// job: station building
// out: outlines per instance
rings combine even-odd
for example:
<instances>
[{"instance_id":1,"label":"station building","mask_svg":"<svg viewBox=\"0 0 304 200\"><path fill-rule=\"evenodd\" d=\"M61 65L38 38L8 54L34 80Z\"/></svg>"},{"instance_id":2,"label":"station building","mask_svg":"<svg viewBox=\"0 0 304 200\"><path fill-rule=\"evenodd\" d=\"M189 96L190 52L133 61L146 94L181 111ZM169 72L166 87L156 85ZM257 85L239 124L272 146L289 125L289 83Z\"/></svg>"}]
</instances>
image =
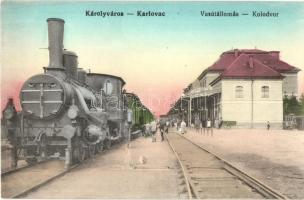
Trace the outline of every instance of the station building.
<instances>
[{"instance_id":1,"label":"station building","mask_svg":"<svg viewBox=\"0 0 304 200\"><path fill-rule=\"evenodd\" d=\"M204 121L209 118L212 122L214 126L231 126L249 128L256 128L265 127L268 120L272 128L281 128L283 123L283 96L297 96L298 87L297 86L297 73L301 70L281 60L279 51L266 51L255 49L244 49L240 50L236 49L222 53L217 61L201 73L195 81L190 84L184 90L184 94L171 108L168 115L175 118L184 118L188 125L194 123L199 120Z\"/></svg>"}]
</instances>

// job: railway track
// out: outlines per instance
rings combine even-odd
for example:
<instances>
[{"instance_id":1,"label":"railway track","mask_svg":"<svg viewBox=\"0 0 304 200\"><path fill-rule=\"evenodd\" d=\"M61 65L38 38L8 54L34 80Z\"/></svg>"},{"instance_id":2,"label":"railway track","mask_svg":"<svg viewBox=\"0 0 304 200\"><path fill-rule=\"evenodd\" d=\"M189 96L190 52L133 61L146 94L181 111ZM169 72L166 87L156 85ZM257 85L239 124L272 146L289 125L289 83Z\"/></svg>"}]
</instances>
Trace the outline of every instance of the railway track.
<instances>
[{"instance_id":1,"label":"railway track","mask_svg":"<svg viewBox=\"0 0 304 200\"><path fill-rule=\"evenodd\" d=\"M37 189L48 183L61 176L78 166L79 165L75 165L66 170L64 167L64 160L53 159L41 162L31 165L19 168L18 169L9 171L0 175L2 179L1 182L2 189L1 192L3 198L19 198L24 196L32 191Z\"/></svg>"},{"instance_id":2,"label":"railway track","mask_svg":"<svg viewBox=\"0 0 304 200\"><path fill-rule=\"evenodd\" d=\"M120 147L122 145L126 143L124 142L118 144L114 144L111 149L105 150L101 153L87 159L83 162L72 166L65 170L65 161L57 159L52 159L41 161L31 165L28 165L5 172L1 174L1 198L22 198L41 187L46 185L52 181L81 166L87 163L91 160L94 160L95 156L99 155L101 156L105 153L109 152L115 149Z\"/></svg>"},{"instance_id":3,"label":"railway track","mask_svg":"<svg viewBox=\"0 0 304 200\"><path fill-rule=\"evenodd\" d=\"M20 167L14 168L16 169L11 169L7 171L5 171L1 173L1 177L3 177L13 173L15 173L20 170L25 170L23 169L28 168L38 164L42 164L41 163L49 161L50 160L41 160L43 161L39 161L35 163L31 164L26 164Z\"/></svg>"},{"instance_id":4,"label":"railway track","mask_svg":"<svg viewBox=\"0 0 304 200\"><path fill-rule=\"evenodd\" d=\"M179 134L171 132L166 136L169 144L177 157L184 174L190 199L193 198L201 199L210 198L219 198L217 199L232 198L275 199L288 199L288 198L274 190L252 177L233 166L229 163L216 155L206 150L202 147L191 141Z\"/></svg>"}]
</instances>

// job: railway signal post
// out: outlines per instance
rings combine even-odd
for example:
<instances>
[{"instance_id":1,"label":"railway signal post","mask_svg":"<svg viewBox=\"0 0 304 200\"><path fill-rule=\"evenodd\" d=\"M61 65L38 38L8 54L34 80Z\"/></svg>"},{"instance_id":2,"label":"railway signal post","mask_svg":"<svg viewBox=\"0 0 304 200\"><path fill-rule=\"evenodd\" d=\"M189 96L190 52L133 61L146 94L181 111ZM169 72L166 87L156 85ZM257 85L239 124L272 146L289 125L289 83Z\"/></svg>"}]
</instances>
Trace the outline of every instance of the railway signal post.
<instances>
[{"instance_id":1,"label":"railway signal post","mask_svg":"<svg viewBox=\"0 0 304 200\"><path fill-rule=\"evenodd\" d=\"M130 145L131 135L131 128L133 115L132 110L128 109L127 114L128 129L128 149Z\"/></svg>"}]
</instances>

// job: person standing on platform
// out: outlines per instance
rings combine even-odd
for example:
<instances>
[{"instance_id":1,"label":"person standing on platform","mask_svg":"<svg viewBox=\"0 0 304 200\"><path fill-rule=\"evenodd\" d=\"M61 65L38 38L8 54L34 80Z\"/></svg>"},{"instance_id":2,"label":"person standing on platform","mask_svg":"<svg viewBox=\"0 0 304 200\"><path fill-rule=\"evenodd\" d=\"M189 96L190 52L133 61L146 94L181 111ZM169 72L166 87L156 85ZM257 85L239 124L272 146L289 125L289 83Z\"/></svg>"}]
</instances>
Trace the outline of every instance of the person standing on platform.
<instances>
[{"instance_id":1,"label":"person standing on platform","mask_svg":"<svg viewBox=\"0 0 304 200\"><path fill-rule=\"evenodd\" d=\"M204 134L205 136L206 130L206 121L205 118L202 122L202 125Z\"/></svg>"},{"instance_id":2,"label":"person standing on platform","mask_svg":"<svg viewBox=\"0 0 304 200\"><path fill-rule=\"evenodd\" d=\"M214 128L217 128L218 130L219 126L219 121L220 120L216 119L214 121Z\"/></svg>"},{"instance_id":3,"label":"person standing on platform","mask_svg":"<svg viewBox=\"0 0 304 200\"><path fill-rule=\"evenodd\" d=\"M207 135L209 135L209 131L211 131L211 136L213 136L213 129L212 128L211 121L208 117L207 124Z\"/></svg>"},{"instance_id":4,"label":"person standing on platform","mask_svg":"<svg viewBox=\"0 0 304 200\"><path fill-rule=\"evenodd\" d=\"M152 140L152 142L156 142L156 135L157 129L157 125L156 121L152 121L150 126L151 126Z\"/></svg>"},{"instance_id":5,"label":"person standing on platform","mask_svg":"<svg viewBox=\"0 0 304 200\"><path fill-rule=\"evenodd\" d=\"M267 121L267 130L271 129L270 128L270 123L271 122Z\"/></svg>"},{"instance_id":6,"label":"person standing on platform","mask_svg":"<svg viewBox=\"0 0 304 200\"><path fill-rule=\"evenodd\" d=\"M198 117L196 117L195 120L195 129L197 133L199 133L200 127L200 121Z\"/></svg>"},{"instance_id":7,"label":"person standing on platform","mask_svg":"<svg viewBox=\"0 0 304 200\"><path fill-rule=\"evenodd\" d=\"M200 130L201 135L203 131L203 125L202 121L199 122Z\"/></svg>"},{"instance_id":8,"label":"person standing on platform","mask_svg":"<svg viewBox=\"0 0 304 200\"><path fill-rule=\"evenodd\" d=\"M164 141L164 136L165 126L166 126L164 122L160 122L159 129L160 127L161 141Z\"/></svg>"},{"instance_id":9,"label":"person standing on platform","mask_svg":"<svg viewBox=\"0 0 304 200\"><path fill-rule=\"evenodd\" d=\"M151 132L151 128L150 123L148 123L146 124L145 133L145 137L146 137L150 136Z\"/></svg>"},{"instance_id":10,"label":"person standing on platform","mask_svg":"<svg viewBox=\"0 0 304 200\"><path fill-rule=\"evenodd\" d=\"M170 125L169 121L166 122L165 132L168 134L168 130Z\"/></svg>"},{"instance_id":11,"label":"person standing on platform","mask_svg":"<svg viewBox=\"0 0 304 200\"><path fill-rule=\"evenodd\" d=\"M220 117L219 122L219 128L221 128L223 123L222 117Z\"/></svg>"},{"instance_id":12,"label":"person standing on platform","mask_svg":"<svg viewBox=\"0 0 304 200\"><path fill-rule=\"evenodd\" d=\"M185 134L186 132L186 124L184 120L183 119L180 126L181 128L181 134Z\"/></svg>"}]
</instances>

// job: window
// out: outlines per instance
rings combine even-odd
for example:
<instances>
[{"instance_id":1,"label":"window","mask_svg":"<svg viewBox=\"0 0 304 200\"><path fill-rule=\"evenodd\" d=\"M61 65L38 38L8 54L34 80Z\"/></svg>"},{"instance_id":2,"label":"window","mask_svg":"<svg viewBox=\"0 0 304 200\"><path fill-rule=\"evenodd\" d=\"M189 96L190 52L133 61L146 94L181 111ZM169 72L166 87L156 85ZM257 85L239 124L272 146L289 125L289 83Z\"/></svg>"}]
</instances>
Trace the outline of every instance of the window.
<instances>
[{"instance_id":1,"label":"window","mask_svg":"<svg viewBox=\"0 0 304 200\"><path fill-rule=\"evenodd\" d=\"M200 84L201 84L202 87L206 87L206 78L203 78Z\"/></svg>"},{"instance_id":2,"label":"window","mask_svg":"<svg viewBox=\"0 0 304 200\"><path fill-rule=\"evenodd\" d=\"M269 98L269 86L262 86L262 98Z\"/></svg>"},{"instance_id":3,"label":"window","mask_svg":"<svg viewBox=\"0 0 304 200\"><path fill-rule=\"evenodd\" d=\"M207 87L207 82L206 78L204 78L203 83L203 87Z\"/></svg>"},{"instance_id":4,"label":"window","mask_svg":"<svg viewBox=\"0 0 304 200\"><path fill-rule=\"evenodd\" d=\"M107 80L104 86L104 91L106 95L111 95L113 91L113 86L111 82L109 81L111 80Z\"/></svg>"},{"instance_id":5,"label":"window","mask_svg":"<svg viewBox=\"0 0 304 200\"><path fill-rule=\"evenodd\" d=\"M94 107L93 104L93 100L92 99L84 98L86 104L88 108L88 109L92 109Z\"/></svg>"},{"instance_id":6,"label":"window","mask_svg":"<svg viewBox=\"0 0 304 200\"><path fill-rule=\"evenodd\" d=\"M235 97L238 98L243 98L243 87L241 86L236 86L235 93Z\"/></svg>"}]
</instances>

